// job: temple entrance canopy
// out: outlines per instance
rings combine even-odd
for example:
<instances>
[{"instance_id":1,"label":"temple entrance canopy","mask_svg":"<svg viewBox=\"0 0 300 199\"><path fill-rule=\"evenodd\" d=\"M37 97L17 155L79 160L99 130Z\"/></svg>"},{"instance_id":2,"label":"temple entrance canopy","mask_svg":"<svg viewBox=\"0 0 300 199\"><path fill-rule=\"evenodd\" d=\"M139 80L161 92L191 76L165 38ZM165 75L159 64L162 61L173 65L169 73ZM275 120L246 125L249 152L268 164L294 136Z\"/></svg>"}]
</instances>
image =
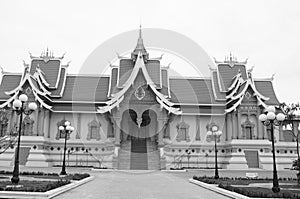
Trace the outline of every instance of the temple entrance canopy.
<instances>
[{"instance_id":1,"label":"temple entrance canopy","mask_svg":"<svg viewBox=\"0 0 300 199\"><path fill-rule=\"evenodd\" d=\"M147 139L152 141L156 141L157 139L157 131L158 133L157 124L157 114L152 110L147 109L138 117L136 111L132 109L127 109L129 110L124 111L122 116L121 129L121 142L134 139Z\"/></svg>"}]
</instances>

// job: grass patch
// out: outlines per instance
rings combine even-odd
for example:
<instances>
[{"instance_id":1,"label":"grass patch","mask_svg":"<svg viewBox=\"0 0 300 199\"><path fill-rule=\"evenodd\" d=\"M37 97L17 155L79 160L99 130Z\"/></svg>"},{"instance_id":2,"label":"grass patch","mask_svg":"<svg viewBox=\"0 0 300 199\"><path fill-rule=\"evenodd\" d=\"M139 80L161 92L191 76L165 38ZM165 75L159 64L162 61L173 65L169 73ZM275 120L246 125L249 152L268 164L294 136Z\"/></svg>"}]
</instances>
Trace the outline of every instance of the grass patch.
<instances>
[{"instance_id":1,"label":"grass patch","mask_svg":"<svg viewBox=\"0 0 300 199\"><path fill-rule=\"evenodd\" d=\"M221 188L241 194L249 197L258 198L291 198L293 199L300 198L300 187L297 183L297 179L293 178L281 178L279 179L279 183L295 183L292 185L280 185L281 189L282 190L278 193L273 193L271 189L259 187L242 187L254 183L272 183L272 179L266 178L256 179L240 178L238 177L234 178L224 177L217 179L212 178L214 177L199 176L201 177L194 176L193 179L206 183L211 184L216 184ZM287 190L289 189L294 189L292 190Z\"/></svg>"},{"instance_id":2,"label":"grass patch","mask_svg":"<svg viewBox=\"0 0 300 199\"><path fill-rule=\"evenodd\" d=\"M201 176L197 177L198 176L193 176L193 179L201 181L206 183L211 184L227 183L233 185L248 185L252 183L271 183L273 179L269 178L264 178L252 179L241 177L231 177L233 178L225 177L220 177L219 179L215 179L214 177ZM279 178L279 183L296 183L298 179L294 178Z\"/></svg>"},{"instance_id":3,"label":"grass patch","mask_svg":"<svg viewBox=\"0 0 300 199\"><path fill-rule=\"evenodd\" d=\"M14 191L33 192L44 192L63 186L68 184L72 181L77 181L81 180L90 176L90 175L86 173L80 174L81 173L70 174L66 176L62 177L61 177L56 173L52 173L32 172L21 172L20 176L25 176L37 178L41 178L44 180L25 180L27 179L22 180L17 184L23 186L19 187L6 187L9 185L13 185L10 180L0 181L0 191ZM11 175L11 172L7 172L1 171L2 175ZM8 176L0 176L1 178L5 178L10 179Z\"/></svg>"},{"instance_id":4,"label":"grass patch","mask_svg":"<svg viewBox=\"0 0 300 199\"><path fill-rule=\"evenodd\" d=\"M66 185L70 183L70 180L66 180L50 181L36 181L26 180L21 180L18 184L23 186L21 187L5 187L13 184L9 181L5 181L1 182L0 187L0 191L14 191L33 192L45 192L62 186Z\"/></svg>"}]
</instances>

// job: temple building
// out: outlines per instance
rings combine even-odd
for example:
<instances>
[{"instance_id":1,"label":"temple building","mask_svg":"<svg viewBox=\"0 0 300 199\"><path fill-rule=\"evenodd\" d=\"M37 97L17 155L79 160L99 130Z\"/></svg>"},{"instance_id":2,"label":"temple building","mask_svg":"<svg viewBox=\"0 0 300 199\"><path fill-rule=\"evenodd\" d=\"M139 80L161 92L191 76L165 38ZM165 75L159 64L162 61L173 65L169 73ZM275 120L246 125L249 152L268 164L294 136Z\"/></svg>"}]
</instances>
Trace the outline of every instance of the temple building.
<instances>
[{"instance_id":1,"label":"temple building","mask_svg":"<svg viewBox=\"0 0 300 199\"><path fill-rule=\"evenodd\" d=\"M252 76L252 69L247 69L247 61L239 61L231 55L223 61L214 60L215 65L210 67L210 77L175 77L169 76L169 67L161 66L161 58L151 58L144 45L141 30L140 30L137 44L130 57L120 58L117 66L111 66L110 75L74 75L68 73L69 64L65 64L64 57L57 57L47 50L39 56L30 55L31 63L24 63L24 69L19 73L2 72L0 90L0 137L15 133L21 125L22 131L20 154L20 164L28 166L57 166L62 164L62 159L65 134L58 129L67 119L75 129L68 137L67 146L67 165L105 167L125 170L130 169L156 170L183 167L213 167L215 154L212 133L218 133L218 163L220 168L241 169L253 168L272 169L272 159L270 135L270 130L259 122L258 117L269 105L279 105L273 86L273 78L257 79ZM289 134L279 126L275 131L277 164L279 169L289 168L292 160L296 157L296 144ZM26 94L29 98L28 102L37 102L38 108L32 114L23 118L22 124L18 123L19 117L12 108L12 102L22 93ZM0 165L8 166L13 164L14 148L12 147L0 155Z\"/></svg>"}]
</instances>

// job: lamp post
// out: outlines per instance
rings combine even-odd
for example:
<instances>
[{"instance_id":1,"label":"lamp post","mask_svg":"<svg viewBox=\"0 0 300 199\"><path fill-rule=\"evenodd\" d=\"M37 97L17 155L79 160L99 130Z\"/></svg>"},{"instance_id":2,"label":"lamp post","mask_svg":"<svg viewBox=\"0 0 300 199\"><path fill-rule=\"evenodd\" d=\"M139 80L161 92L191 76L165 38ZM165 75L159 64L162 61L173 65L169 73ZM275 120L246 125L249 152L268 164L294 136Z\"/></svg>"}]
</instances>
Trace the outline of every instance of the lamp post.
<instances>
[{"instance_id":1,"label":"lamp post","mask_svg":"<svg viewBox=\"0 0 300 199\"><path fill-rule=\"evenodd\" d=\"M64 139L65 137L64 145L64 149L63 162L62 169L60 173L60 175L67 175L66 170L65 162L66 150L67 148L66 147L68 135L69 134L73 131L74 131L74 127L70 126L70 122L69 121L65 121L65 123L61 126L59 126L59 131L62 133L63 132L65 136Z\"/></svg>"},{"instance_id":2,"label":"lamp post","mask_svg":"<svg viewBox=\"0 0 300 199\"><path fill-rule=\"evenodd\" d=\"M191 155L191 151L187 149L185 150L187 151L185 151L187 155L188 165L188 169L189 167L189 162Z\"/></svg>"},{"instance_id":3,"label":"lamp post","mask_svg":"<svg viewBox=\"0 0 300 199\"><path fill-rule=\"evenodd\" d=\"M23 94L22 93L19 97L19 99L14 100L13 105L13 109L16 111L17 115L20 115L19 123L18 136L18 142L17 147L15 151L15 156L13 173L13 177L11 178L11 182L14 184L18 184L19 180L19 153L20 149L21 133L22 124L23 114L28 115L29 115L34 111L38 108L37 107L36 103L32 102L27 105L28 98L27 95Z\"/></svg>"},{"instance_id":4,"label":"lamp post","mask_svg":"<svg viewBox=\"0 0 300 199\"><path fill-rule=\"evenodd\" d=\"M217 146L217 142L220 141L220 138L222 134L222 131L219 130L218 126L214 125L210 126L212 127L208 127L207 135L207 139L208 143L212 138L214 140L215 148L215 174L214 178L217 179L219 178L218 167L218 163L217 152L218 154Z\"/></svg>"},{"instance_id":5,"label":"lamp post","mask_svg":"<svg viewBox=\"0 0 300 199\"><path fill-rule=\"evenodd\" d=\"M279 192L280 190L279 186L277 173L276 166L275 149L274 142L274 125L279 126L285 119L285 115L282 113L278 113L276 116L275 111L276 111L274 106L268 106L266 109L266 114L262 114L259 116L259 120L264 124L262 125L268 126L270 127L271 133L272 150L273 156L273 184L272 191L275 193Z\"/></svg>"}]
</instances>

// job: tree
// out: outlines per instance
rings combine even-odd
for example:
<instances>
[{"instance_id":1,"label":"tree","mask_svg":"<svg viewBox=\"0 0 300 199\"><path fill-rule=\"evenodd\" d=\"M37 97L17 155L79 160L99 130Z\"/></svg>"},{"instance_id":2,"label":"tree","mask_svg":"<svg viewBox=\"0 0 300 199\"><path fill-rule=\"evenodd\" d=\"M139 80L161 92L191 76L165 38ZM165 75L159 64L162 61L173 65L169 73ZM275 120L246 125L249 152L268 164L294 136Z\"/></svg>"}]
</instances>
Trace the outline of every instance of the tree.
<instances>
[{"instance_id":1,"label":"tree","mask_svg":"<svg viewBox=\"0 0 300 199\"><path fill-rule=\"evenodd\" d=\"M294 103L288 105L285 103L279 104L282 111L286 116L286 118L284 122L283 123L283 127L284 125L285 129L290 131L292 135L296 140L297 146L297 155L298 159L300 158L299 153L299 136L300 112L300 107L299 103L294 104Z\"/></svg>"}]
</instances>

